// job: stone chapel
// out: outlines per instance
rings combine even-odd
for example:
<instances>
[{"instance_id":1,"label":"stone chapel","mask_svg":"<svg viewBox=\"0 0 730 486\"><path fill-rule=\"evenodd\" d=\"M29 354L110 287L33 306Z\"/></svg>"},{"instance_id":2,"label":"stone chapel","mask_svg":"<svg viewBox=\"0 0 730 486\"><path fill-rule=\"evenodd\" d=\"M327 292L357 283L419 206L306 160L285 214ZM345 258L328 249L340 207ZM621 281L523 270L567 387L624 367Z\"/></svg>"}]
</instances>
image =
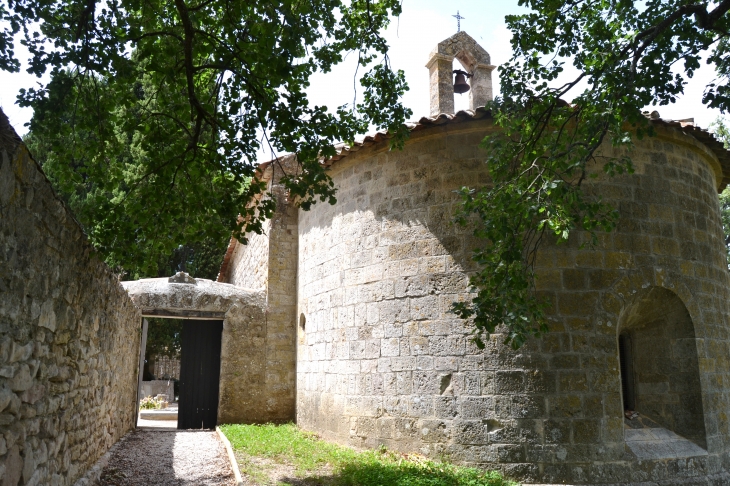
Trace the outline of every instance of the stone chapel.
<instances>
[{"instance_id":1,"label":"stone chapel","mask_svg":"<svg viewBox=\"0 0 730 486\"><path fill-rule=\"evenodd\" d=\"M514 351L495 333L482 351L469 340L469 325L448 311L452 302L467 298L473 239L469 232L450 223L459 202L455 189L488 181L485 153L478 143L495 128L485 105L492 97L492 66L489 54L463 31L438 44L427 63L430 78L431 114L410 125L411 136L402 151L389 151L387 133L372 134L325 162L338 191L338 203L301 211L287 198L278 164L263 163L258 173L277 202L277 211L261 235L251 234L248 246L231 240L217 282L156 279L124 283L143 315L174 315L223 320L218 422L292 422L338 442L363 447L386 447L498 470L525 483L598 484L730 484L730 286L717 195L730 180L730 154L707 132L687 121L651 119L657 135L638 140L631 154L636 173L590 180L587 189L620 209L621 219L616 231L602 235L596 249L582 249L582 233L574 234L567 245L542 247L537 268L539 293L551 302L549 333ZM456 58L470 74L470 110L454 113L453 64ZM296 167L290 155L279 160L284 167Z\"/></svg>"}]
</instances>

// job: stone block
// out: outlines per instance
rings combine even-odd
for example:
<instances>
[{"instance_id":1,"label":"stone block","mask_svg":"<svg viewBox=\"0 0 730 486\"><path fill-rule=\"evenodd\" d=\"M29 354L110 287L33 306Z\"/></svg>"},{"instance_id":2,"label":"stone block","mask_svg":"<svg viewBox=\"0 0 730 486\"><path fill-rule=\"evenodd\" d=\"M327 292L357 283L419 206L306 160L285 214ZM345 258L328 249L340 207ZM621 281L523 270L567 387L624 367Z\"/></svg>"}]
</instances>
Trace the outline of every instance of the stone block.
<instances>
[{"instance_id":1,"label":"stone block","mask_svg":"<svg viewBox=\"0 0 730 486\"><path fill-rule=\"evenodd\" d=\"M564 269L562 272L562 287L567 290L583 290L587 289L587 272L582 269Z\"/></svg>"},{"instance_id":2,"label":"stone block","mask_svg":"<svg viewBox=\"0 0 730 486\"><path fill-rule=\"evenodd\" d=\"M434 413L433 398L429 396L417 396L415 395L410 397L408 405L408 413L413 417L419 417L424 418L433 417Z\"/></svg>"},{"instance_id":3,"label":"stone block","mask_svg":"<svg viewBox=\"0 0 730 486\"><path fill-rule=\"evenodd\" d=\"M548 397L550 417L560 418L563 417L581 417L583 413L582 401L580 395L559 395Z\"/></svg>"},{"instance_id":4,"label":"stone block","mask_svg":"<svg viewBox=\"0 0 730 486\"><path fill-rule=\"evenodd\" d=\"M495 402L493 397L463 397L460 401L461 411L459 415L464 419L488 419L494 417Z\"/></svg>"},{"instance_id":5,"label":"stone block","mask_svg":"<svg viewBox=\"0 0 730 486\"><path fill-rule=\"evenodd\" d=\"M601 422L598 420L576 420L572 422L573 433L573 443L599 443L601 436Z\"/></svg>"},{"instance_id":6,"label":"stone block","mask_svg":"<svg viewBox=\"0 0 730 486\"><path fill-rule=\"evenodd\" d=\"M572 392L583 392L588 391L588 381L585 373L577 371L561 371L559 375L559 389L561 393Z\"/></svg>"},{"instance_id":7,"label":"stone block","mask_svg":"<svg viewBox=\"0 0 730 486\"><path fill-rule=\"evenodd\" d=\"M524 418L541 418L546 416L545 405L545 398L541 396L523 395L513 395L510 409L513 417L521 419Z\"/></svg>"},{"instance_id":8,"label":"stone block","mask_svg":"<svg viewBox=\"0 0 730 486\"><path fill-rule=\"evenodd\" d=\"M419 425L420 427L420 440L425 443L443 443L449 441L451 437L450 429L445 422L438 420L422 420Z\"/></svg>"},{"instance_id":9,"label":"stone block","mask_svg":"<svg viewBox=\"0 0 730 486\"><path fill-rule=\"evenodd\" d=\"M510 394L519 393L524 390L524 385L525 377L523 371L497 371L495 375L495 392L501 394Z\"/></svg>"},{"instance_id":10,"label":"stone block","mask_svg":"<svg viewBox=\"0 0 730 486\"><path fill-rule=\"evenodd\" d=\"M434 414L436 418L443 419L455 419L459 414L459 408L458 399L452 396L440 396L434 398Z\"/></svg>"},{"instance_id":11,"label":"stone block","mask_svg":"<svg viewBox=\"0 0 730 486\"><path fill-rule=\"evenodd\" d=\"M410 298L411 319L415 320L432 319L437 319L441 316L439 296L432 295L430 296Z\"/></svg>"},{"instance_id":12,"label":"stone block","mask_svg":"<svg viewBox=\"0 0 730 486\"><path fill-rule=\"evenodd\" d=\"M18 447L12 447L6 457L4 463L3 486L16 486L22 478L24 462L19 453Z\"/></svg>"},{"instance_id":13,"label":"stone block","mask_svg":"<svg viewBox=\"0 0 730 486\"><path fill-rule=\"evenodd\" d=\"M561 314L566 315L575 315L580 316L592 314L596 310L599 296L597 292L572 292L560 294L558 298L558 309Z\"/></svg>"},{"instance_id":14,"label":"stone block","mask_svg":"<svg viewBox=\"0 0 730 486\"><path fill-rule=\"evenodd\" d=\"M439 356L462 356L464 353L465 341L463 337L459 336L430 336L428 339L430 355Z\"/></svg>"},{"instance_id":15,"label":"stone block","mask_svg":"<svg viewBox=\"0 0 730 486\"><path fill-rule=\"evenodd\" d=\"M458 421L453 424L453 439L456 444L469 444L480 445L489 443L488 425L480 420L473 420L471 421Z\"/></svg>"}]
</instances>

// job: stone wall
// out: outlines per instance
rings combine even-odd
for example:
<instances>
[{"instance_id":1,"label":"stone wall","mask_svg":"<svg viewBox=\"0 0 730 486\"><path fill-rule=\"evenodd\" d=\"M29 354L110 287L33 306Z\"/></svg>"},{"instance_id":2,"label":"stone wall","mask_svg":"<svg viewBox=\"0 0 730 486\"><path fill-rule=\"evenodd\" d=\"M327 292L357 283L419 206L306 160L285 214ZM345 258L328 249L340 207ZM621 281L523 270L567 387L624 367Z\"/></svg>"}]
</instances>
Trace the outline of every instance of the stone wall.
<instances>
[{"instance_id":1,"label":"stone wall","mask_svg":"<svg viewBox=\"0 0 730 486\"><path fill-rule=\"evenodd\" d=\"M297 378L297 422L301 426L350 445L376 447L381 444L394 449L448 457L459 462L499 469L525 482L604 484L649 481L708 484L706 478L719 475L728 482L730 431L726 408L730 395L730 328L728 324L728 280L716 193L719 164L711 150L678 130L657 126L658 137L638 141L632 156L637 172L631 176L591 179L589 189L621 209L622 218L616 232L601 235L597 249L580 247L586 237L576 232L566 245L546 244L537 263L540 294L551 302L551 333L515 351L502 343L503 335L492 335L483 352L469 341L469 326L448 311L453 301L468 298L466 290L473 239L450 221L457 204L454 188L488 182L483 153L476 145L492 127L487 120L440 125L415 132L403 151L388 151L385 142L361 149L332 165L331 174L339 190L337 206L321 204L299 215L299 312L304 325L299 338ZM636 460L625 444L618 346L618 328L631 328L626 316L652 287L672 294L686 308L695 337L675 336L685 348L694 346L707 454L685 459ZM681 403L675 412L697 416L698 404Z\"/></svg>"},{"instance_id":2,"label":"stone wall","mask_svg":"<svg viewBox=\"0 0 730 486\"><path fill-rule=\"evenodd\" d=\"M269 398L270 407L280 411L280 421L295 419L296 367L297 297L298 210L289 200L287 192L283 185L279 183L280 171L275 172L270 190L277 203L277 209L271 221L268 261L267 320L266 354L267 372L266 379L272 393ZM292 156L281 163L289 174L298 169L296 160Z\"/></svg>"},{"instance_id":3,"label":"stone wall","mask_svg":"<svg viewBox=\"0 0 730 486\"><path fill-rule=\"evenodd\" d=\"M243 288L260 290L267 287L269 269L268 261L271 219L264 222L262 234L248 233L248 244L244 245L235 240L231 243L235 246L232 254L230 266L228 270L229 275L222 280Z\"/></svg>"},{"instance_id":4,"label":"stone wall","mask_svg":"<svg viewBox=\"0 0 730 486\"><path fill-rule=\"evenodd\" d=\"M295 412L297 307L296 297L298 238L298 210L289 200L286 188L280 182L284 170L292 174L299 168L294 156L287 156L265 167L263 176L268 182L268 197L275 198L277 208L272 218L267 223L266 233L262 235L248 234L249 242L246 246L237 242L228 268L227 281L236 286L242 286L253 282L264 286L266 299L266 317L263 342L260 349L262 364L267 369L263 377L267 387L267 400L265 409L270 421L287 421L295 419Z\"/></svg>"},{"instance_id":5,"label":"stone wall","mask_svg":"<svg viewBox=\"0 0 730 486\"><path fill-rule=\"evenodd\" d=\"M3 485L71 485L82 476L114 443L135 426L141 316L112 272L97 256L77 223L52 190L49 182L9 126L6 117L0 111L0 477Z\"/></svg>"}]
</instances>

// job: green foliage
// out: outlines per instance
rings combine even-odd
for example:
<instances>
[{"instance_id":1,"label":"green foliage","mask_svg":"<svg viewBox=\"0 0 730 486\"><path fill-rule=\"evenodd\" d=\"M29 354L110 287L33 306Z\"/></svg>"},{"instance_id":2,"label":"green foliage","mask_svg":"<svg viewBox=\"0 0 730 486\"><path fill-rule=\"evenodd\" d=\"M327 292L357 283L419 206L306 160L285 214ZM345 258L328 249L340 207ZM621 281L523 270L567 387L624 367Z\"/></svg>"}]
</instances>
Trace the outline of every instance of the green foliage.
<instances>
[{"instance_id":1,"label":"green foliage","mask_svg":"<svg viewBox=\"0 0 730 486\"><path fill-rule=\"evenodd\" d=\"M630 153L633 138L653 134L641 107L673 103L706 54L723 81L708 85L703 102L725 111L730 105L730 93L725 85L730 66L727 61L730 0L714 4L681 0L607 1L520 0L520 5L531 7L532 13L506 18L512 34L513 57L499 68L502 96L491 107L496 126L502 129L485 140L492 183L488 188L462 188L463 211L456 220L461 224L474 226L474 234L486 242L473 255L481 267L471 280L475 295L470 302L454 304L453 310L461 317L475 320L474 339L482 347L484 338L502 323L506 326L506 340L515 348L546 331L545 305L535 290L535 265L539 249L546 239L564 242L576 231L586 231L588 246L597 243L597 232L613 230L619 214L610 205L584 191L584 181L603 172L610 175L632 172ZM565 80L564 65L571 60L578 73L574 78ZM573 97L570 105L562 99Z\"/></svg>"},{"instance_id":2,"label":"green foliage","mask_svg":"<svg viewBox=\"0 0 730 486\"><path fill-rule=\"evenodd\" d=\"M727 124L727 120L723 117L718 117L708 128L712 131L717 139L721 141L726 149L730 149L730 128Z\"/></svg>"},{"instance_id":3,"label":"green foliage","mask_svg":"<svg viewBox=\"0 0 730 486\"><path fill-rule=\"evenodd\" d=\"M267 424L263 425L222 425L221 429L230 441L234 450L246 456L259 456L278 463L286 463L294 466L298 475L317 478L319 484L335 486L380 486L384 485L405 486L508 486L516 484L502 478L501 474L429 460L419 456L411 456L389 452L383 447L376 451L359 452L318 439L316 435L299 430L294 424L278 425ZM260 467L260 461L248 461L244 459L242 472L257 479L260 484L265 484L265 470ZM316 474L324 468L330 468L327 476Z\"/></svg>"},{"instance_id":4,"label":"green foliage","mask_svg":"<svg viewBox=\"0 0 730 486\"><path fill-rule=\"evenodd\" d=\"M283 178L291 194L305 210L318 201L335 202L335 188L318 160L335 153L334 143L349 141L372 125L395 132L394 146L402 144L407 132L401 127L411 112L397 101L406 89L403 73L390 70L387 45L380 34L393 16L401 12L400 0L253 0L242 2L211 0L66 2L59 0L18 0L0 6L0 69L17 70L13 36L20 31L31 54L30 71L39 75L51 69L51 81L45 87L21 91L21 104L34 108L28 141L57 188L65 194L92 241L111 265L153 275L159 262L180 246L233 235L244 243L246 231L262 232L262 223L274 210L274 200L261 196L266 187L255 180L257 151L262 147L298 154L299 169ZM350 52L358 53L359 65L369 69L364 76L365 101L355 107L342 106L332 112L325 106L311 106L305 92L315 71L328 72Z\"/></svg>"},{"instance_id":5,"label":"green foliage","mask_svg":"<svg viewBox=\"0 0 730 486\"><path fill-rule=\"evenodd\" d=\"M216 281L228 243L228 238L218 241L211 238L206 238L201 242L197 242L190 244L180 245L174 250L170 256L161 260L158 264L156 275L149 275L160 277L169 276L173 275L179 271L184 271L196 278L202 278ZM141 274L138 278L142 278Z\"/></svg>"},{"instance_id":6,"label":"green foliage","mask_svg":"<svg viewBox=\"0 0 730 486\"><path fill-rule=\"evenodd\" d=\"M151 357L160 356L167 356L173 358L179 358L181 350L181 341L183 322L179 319L148 318L148 329L147 340L145 350L145 356L148 361Z\"/></svg>"},{"instance_id":7,"label":"green foliage","mask_svg":"<svg viewBox=\"0 0 730 486\"><path fill-rule=\"evenodd\" d=\"M726 256L728 264L728 268L730 268L730 187L726 187L719 196L720 213L724 236L724 241L726 249Z\"/></svg>"}]
</instances>

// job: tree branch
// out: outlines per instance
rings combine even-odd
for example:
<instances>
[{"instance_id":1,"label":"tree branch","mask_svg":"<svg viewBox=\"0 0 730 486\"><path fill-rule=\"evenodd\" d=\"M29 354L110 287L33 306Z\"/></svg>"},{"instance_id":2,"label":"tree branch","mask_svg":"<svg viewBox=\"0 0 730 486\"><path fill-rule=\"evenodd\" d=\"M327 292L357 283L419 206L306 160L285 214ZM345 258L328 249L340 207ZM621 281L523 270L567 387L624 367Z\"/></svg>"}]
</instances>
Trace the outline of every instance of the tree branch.
<instances>
[{"instance_id":1,"label":"tree branch","mask_svg":"<svg viewBox=\"0 0 730 486\"><path fill-rule=\"evenodd\" d=\"M704 30L711 30L715 31L714 24L726 13L730 10L730 0L724 0L711 12L706 12L707 4L697 4L681 6L668 17L656 25L636 35L634 45L643 38L643 41L634 53L631 66L631 73L635 74L638 63L643 53L657 37L670 27L673 23L683 17L687 16L694 15L697 23L698 27ZM726 34L721 29L719 33Z\"/></svg>"},{"instance_id":2,"label":"tree branch","mask_svg":"<svg viewBox=\"0 0 730 486\"><path fill-rule=\"evenodd\" d=\"M213 127L217 126L216 122L207 112L198 99L195 90L195 83L194 81L195 69L193 61L193 41L195 34L195 30L191 21L187 7L184 0L175 0L175 5L180 16L184 31L183 48L185 73L186 77L187 89L189 101L196 114L194 118L195 128L193 132L193 137L190 143L190 147L195 151L202 131L202 125L203 121L207 121Z\"/></svg>"}]
</instances>

